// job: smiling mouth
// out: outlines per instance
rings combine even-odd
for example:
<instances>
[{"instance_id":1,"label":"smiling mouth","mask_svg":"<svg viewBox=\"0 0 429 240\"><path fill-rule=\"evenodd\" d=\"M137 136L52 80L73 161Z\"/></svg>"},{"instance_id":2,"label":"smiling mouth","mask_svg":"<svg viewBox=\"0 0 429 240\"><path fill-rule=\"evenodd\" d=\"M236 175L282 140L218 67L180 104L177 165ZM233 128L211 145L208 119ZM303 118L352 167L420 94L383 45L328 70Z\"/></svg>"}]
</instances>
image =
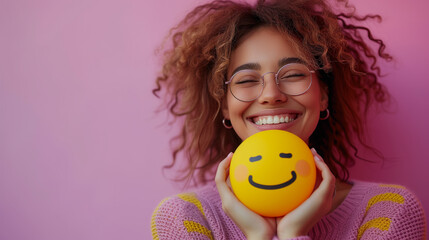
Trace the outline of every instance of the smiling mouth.
<instances>
[{"instance_id":1,"label":"smiling mouth","mask_svg":"<svg viewBox=\"0 0 429 240\"><path fill-rule=\"evenodd\" d=\"M289 123L295 120L298 116L298 114L283 114L281 115L263 116L252 118L252 121L257 125L269 125L274 124Z\"/></svg>"},{"instance_id":2,"label":"smiling mouth","mask_svg":"<svg viewBox=\"0 0 429 240\"><path fill-rule=\"evenodd\" d=\"M257 183L253 181L253 176L251 175L249 175L248 180L251 185L257 188L268 190L274 190L286 187L293 183L297 178L295 171L291 171L292 178L289 180L283 183L275 185L266 185Z\"/></svg>"}]
</instances>

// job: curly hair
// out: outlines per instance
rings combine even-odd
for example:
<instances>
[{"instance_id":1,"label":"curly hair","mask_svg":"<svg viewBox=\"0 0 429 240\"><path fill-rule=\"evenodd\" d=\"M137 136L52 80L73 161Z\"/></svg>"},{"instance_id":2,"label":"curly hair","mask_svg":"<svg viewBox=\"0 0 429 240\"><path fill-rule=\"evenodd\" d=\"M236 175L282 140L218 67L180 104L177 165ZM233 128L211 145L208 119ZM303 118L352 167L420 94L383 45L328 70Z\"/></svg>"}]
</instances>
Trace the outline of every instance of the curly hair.
<instances>
[{"instance_id":1,"label":"curly hair","mask_svg":"<svg viewBox=\"0 0 429 240\"><path fill-rule=\"evenodd\" d=\"M380 15L367 15L360 18L347 0L337 0L333 6L322 0L260 0L253 4L230 1L216 0L210 3L201 5L190 12L170 33L172 44L163 51L164 55L162 72L158 75L153 93L157 96L165 99L165 107L176 119L183 119L181 132L173 138L173 161L164 168L171 168L176 165L179 158L187 159L186 164L177 180L193 180L195 184L204 183L214 176L215 165L240 144L241 140L234 131L226 129L222 123L222 107L226 93L225 80L231 54L237 46L244 35L261 26L270 26L292 38L298 51L306 56L310 56L310 62L317 71L318 78L327 89L329 101L330 119L320 122L309 140L309 146L316 148L335 176L346 181L349 177L348 167L354 164L358 157L358 143L377 152L365 143L364 134L366 113L374 101L380 103L387 101L389 94L378 80L380 74L379 59L392 60L391 56L385 52L385 45L383 41L374 37L369 29L359 24L369 19L381 20ZM375 51L370 46L376 46Z\"/></svg>"}]
</instances>

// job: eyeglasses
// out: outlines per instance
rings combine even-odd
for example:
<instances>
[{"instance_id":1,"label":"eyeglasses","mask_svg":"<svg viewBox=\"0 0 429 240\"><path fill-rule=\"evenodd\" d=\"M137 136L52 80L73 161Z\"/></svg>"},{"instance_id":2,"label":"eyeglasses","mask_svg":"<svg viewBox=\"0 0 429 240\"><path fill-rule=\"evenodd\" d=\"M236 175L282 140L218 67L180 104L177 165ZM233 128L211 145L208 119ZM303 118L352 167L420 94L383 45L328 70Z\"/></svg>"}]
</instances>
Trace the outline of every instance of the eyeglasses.
<instances>
[{"instance_id":1,"label":"eyeglasses","mask_svg":"<svg viewBox=\"0 0 429 240\"><path fill-rule=\"evenodd\" d=\"M255 100L262 94L265 84L264 77L268 74L275 74L275 79L277 87L282 93L293 96L304 94L311 87L312 81L312 74L314 71L309 70L306 65L299 63L291 63L283 66L277 72L268 72L261 75L258 71L249 69L241 70L232 75L229 81L225 82L226 85L230 85L230 92L239 101L247 102Z\"/></svg>"}]
</instances>

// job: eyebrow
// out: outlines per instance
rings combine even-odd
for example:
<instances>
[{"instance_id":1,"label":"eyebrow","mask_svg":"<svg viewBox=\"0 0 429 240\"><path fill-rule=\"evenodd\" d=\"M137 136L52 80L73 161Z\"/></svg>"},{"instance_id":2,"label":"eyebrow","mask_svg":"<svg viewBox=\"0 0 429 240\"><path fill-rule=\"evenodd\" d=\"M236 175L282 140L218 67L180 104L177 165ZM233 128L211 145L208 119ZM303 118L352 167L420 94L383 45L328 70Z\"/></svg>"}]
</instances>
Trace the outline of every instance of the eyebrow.
<instances>
[{"instance_id":1,"label":"eyebrow","mask_svg":"<svg viewBox=\"0 0 429 240\"><path fill-rule=\"evenodd\" d=\"M258 63L247 63L245 64L238 66L240 67L235 68L231 75L232 76L239 71L244 70L261 70L261 65ZM307 63L303 60L299 58L290 58L286 57L281 59L278 61L278 66L279 68L287 64L294 63L300 63L304 64Z\"/></svg>"},{"instance_id":2,"label":"eyebrow","mask_svg":"<svg viewBox=\"0 0 429 240\"><path fill-rule=\"evenodd\" d=\"M244 70L259 70L261 69L261 65L257 63L248 63L244 64L238 67L232 72L231 76L232 76L239 71Z\"/></svg>"},{"instance_id":3,"label":"eyebrow","mask_svg":"<svg viewBox=\"0 0 429 240\"><path fill-rule=\"evenodd\" d=\"M303 59L299 58L286 58L288 57L281 59L278 61L278 67L281 67L287 64L294 63L299 63L304 64L306 63Z\"/></svg>"}]
</instances>

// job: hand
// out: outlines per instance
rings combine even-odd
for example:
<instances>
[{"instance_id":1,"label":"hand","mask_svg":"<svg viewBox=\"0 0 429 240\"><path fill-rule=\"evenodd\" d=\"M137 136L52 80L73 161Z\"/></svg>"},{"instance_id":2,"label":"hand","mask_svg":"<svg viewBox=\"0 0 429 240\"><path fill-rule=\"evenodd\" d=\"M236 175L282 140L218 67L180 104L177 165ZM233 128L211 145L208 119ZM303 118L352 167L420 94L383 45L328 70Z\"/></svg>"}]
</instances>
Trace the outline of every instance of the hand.
<instances>
[{"instance_id":1,"label":"hand","mask_svg":"<svg viewBox=\"0 0 429 240\"><path fill-rule=\"evenodd\" d=\"M215 179L216 185L221 198L223 210L237 225L243 232L247 239L272 239L275 234L276 228L276 222L274 218L267 218L259 215L250 210L238 200L231 190L227 183L228 171L232 157L232 153L231 153L222 161L221 161L218 167Z\"/></svg>"},{"instance_id":2,"label":"hand","mask_svg":"<svg viewBox=\"0 0 429 240\"><path fill-rule=\"evenodd\" d=\"M294 210L283 217L276 219L277 227L277 234L280 239L284 239L293 238L299 236L307 235L313 226L324 216L329 213L332 207L333 197L335 189L335 178L328 167L314 149L311 150L314 156L316 167L320 172L321 178L321 182L309 198Z\"/></svg>"}]
</instances>

